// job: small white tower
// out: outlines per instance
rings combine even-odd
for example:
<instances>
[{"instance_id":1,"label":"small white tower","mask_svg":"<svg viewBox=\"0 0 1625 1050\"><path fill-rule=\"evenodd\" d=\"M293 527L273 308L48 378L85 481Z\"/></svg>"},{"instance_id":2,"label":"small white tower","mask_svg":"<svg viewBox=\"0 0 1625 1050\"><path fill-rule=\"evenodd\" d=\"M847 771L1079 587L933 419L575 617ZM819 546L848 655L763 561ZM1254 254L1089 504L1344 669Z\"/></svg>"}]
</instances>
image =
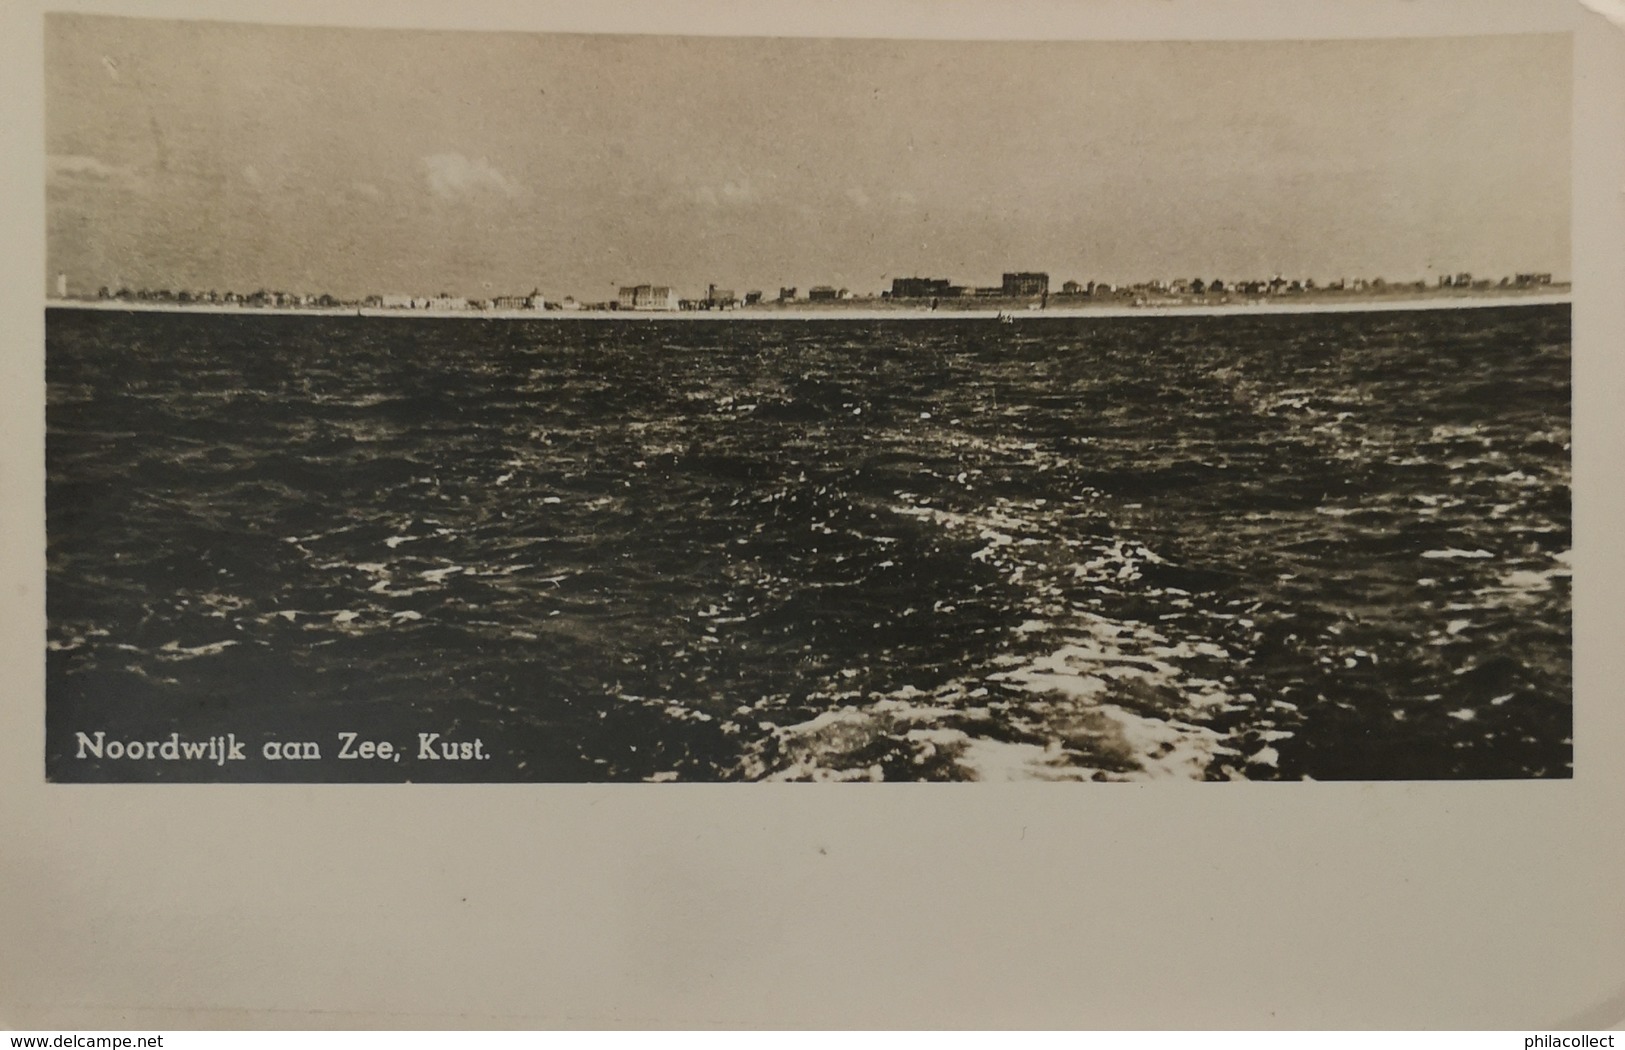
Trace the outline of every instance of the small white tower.
<instances>
[{"instance_id":1,"label":"small white tower","mask_svg":"<svg viewBox=\"0 0 1625 1050\"><path fill-rule=\"evenodd\" d=\"M56 292L58 299L67 299L68 279L65 272L59 272L56 279Z\"/></svg>"}]
</instances>

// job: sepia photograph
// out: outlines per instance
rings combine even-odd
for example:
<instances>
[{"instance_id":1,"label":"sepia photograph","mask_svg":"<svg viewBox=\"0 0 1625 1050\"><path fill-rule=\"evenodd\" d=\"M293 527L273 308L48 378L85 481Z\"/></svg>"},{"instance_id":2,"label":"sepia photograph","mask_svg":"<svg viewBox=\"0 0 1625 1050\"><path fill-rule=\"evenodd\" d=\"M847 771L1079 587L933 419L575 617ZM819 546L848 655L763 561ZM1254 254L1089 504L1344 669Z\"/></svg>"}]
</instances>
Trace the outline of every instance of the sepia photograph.
<instances>
[{"instance_id":1,"label":"sepia photograph","mask_svg":"<svg viewBox=\"0 0 1625 1050\"><path fill-rule=\"evenodd\" d=\"M1571 247L1572 39L1566 32L1305 40L949 40L354 28L56 13L45 15L45 774L51 782L1431 781L1573 778Z\"/></svg>"},{"instance_id":2,"label":"sepia photograph","mask_svg":"<svg viewBox=\"0 0 1625 1050\"><path fill-rule=\"evenodd\" d=\"M0 337L0 653L0 1025L61 1041L112 1031L152 1044L196 1030L687 1030L1484 1031L1505 1047L1610 1030L1625 1014L1621 896L1625 552L1612 540L1625 509L1625 23L1614 0L522 0L22 0L2 6Z\"/></svg>"}]
</instances>

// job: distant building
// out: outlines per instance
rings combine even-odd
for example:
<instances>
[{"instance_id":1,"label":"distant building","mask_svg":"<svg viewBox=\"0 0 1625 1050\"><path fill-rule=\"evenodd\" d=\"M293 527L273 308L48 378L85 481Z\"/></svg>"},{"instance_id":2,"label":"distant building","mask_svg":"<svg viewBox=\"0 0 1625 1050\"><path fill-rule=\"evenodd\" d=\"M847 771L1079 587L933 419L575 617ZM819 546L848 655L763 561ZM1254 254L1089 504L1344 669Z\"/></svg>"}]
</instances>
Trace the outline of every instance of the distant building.
<instances>
[{"instance_id":1,"label":"distant building","mask_svg":"<svg viewBox=\"0 0 1625 1050\"><path fill-rule=\"evenodd\" d=\"M710 284L707 291L707 295L704 301L707 308L730 308L737 305L737 299L733 290L719 288L714 284Z\"/></svg>"},{"instance_id":2,"label":"distant building","mask_svg":"<svg viewBox=\"0 0 1625 1050\"><path fill-rule=\"evenodd\" d=\"M812 301L832 301L841 298L838 290L831 286L815 286L808 291L808 299Z\"/></svg>"},{"instance_id":3,"label":"distant building","mask_svg":"<svg viewBox=\"0 0 1625 1050\"><path fill-rule=\"evenodd\" d=\"M1016 297L1026 297L1048 295L1049 277L1047 273L1025 272L1003 273L1002 278L1002 293L1007 296Z\"/></svg>"},{"instance_id":4,"label":"distant building","mask_svg":"<svg viewBox=\"0 0 1625 1050\"><path fill-rule=\"evenodd\" d=\"M792 301L796 299L797 295L797 288L793 286L789 287L780 287L778 295L778 301Z\"/></svg>"},{"instance_id":5,"label":"distant building","mask_svg":"<svg viewBox=\"0 0 1625 1050\"><path fill-rule=\"evenodd\" d=\"M744 299L744 305L754 305L760 303L763 297L763 292L759 290L752 290L746 292Z\"/></svg>"},{"instance_id":6,"label":"distant building","mask_svg":"<svg viewBox=\"0 0 1625 1050\"><path fill-rule=\"evenodd\" d=\"M891 294L891 298L929 298L950 296L952 287L950 281L946 279L910 277L893 279Z\"/></svg>"},{"instance_id":7,"label":"distant building","mask_svg":"<svg viewBox=\"0 0 1625 1050\"><path fill-rule=\"evenodd\" d=\"M678 308L678 301L672 289L666 286L645 285L624 286L619 289L617 304L621 310L674 310Z\"/></svg>"},{"instance_id":8,"label":"distant building","mask_svg":"<svg viewBox=\"0 0 1625 1050\"><path fill-rule=\"evenodd\" d=\"M439 310L464 310L469 308L469 303L466 298L446 295L439 295L427 301L428 308Z\"/></svg>"},{"instance_id":9,"label":"distant building","mask_svg":"<svg viewBox=\"0 0 1625 1050\"><path fill-rule=\"evenodd\" d=\"M1076 295L1081 294L1084 290L1083 286L1078 282L1074 280L1069 280L1062 285L1061 293L1065 295Z\"/></svg>"}]
</instances>

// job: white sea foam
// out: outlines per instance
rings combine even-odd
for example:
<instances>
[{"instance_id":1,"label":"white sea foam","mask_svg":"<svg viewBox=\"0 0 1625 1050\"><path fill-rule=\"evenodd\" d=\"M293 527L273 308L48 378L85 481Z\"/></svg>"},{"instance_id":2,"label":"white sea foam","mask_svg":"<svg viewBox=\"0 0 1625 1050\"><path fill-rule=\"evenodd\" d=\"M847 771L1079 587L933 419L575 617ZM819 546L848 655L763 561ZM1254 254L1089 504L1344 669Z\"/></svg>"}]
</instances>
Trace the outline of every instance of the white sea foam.
<instances>
[{"instance_id":1,"label":"white sea foam","mask_svg":"<svg viewBox=\"0 0 1625 1050\"><path fill-rule=\"evenodd\" d=\"M204 656L216 655L226 649L241 644L237 641L230 639L191 647L182 647L178 641L171 641L160 647L160 651L166 659L176 660L181 659L189 659Z\"/></svg>"},{"instance_id":2,"label":"white sea foam","mask_svg":"<svg viewBox=\"0 0 1625 1050\"><path fill-rule=\"evenodd\" d=\"M1165 561L1143 543L1104 541L1075 561L1055 559L1056 549L1085 549L1088 541L1057 536L1047 523L1043 506L1000 500L985 513L964 514L924 505L903 491L892 511L985 543L971 554L1029 593L1032 615L1009 630L1017 649L992 656L985 671L926 693L912 685L831 708L797 725L763 724L773 743L747 764L749 774L777 779L873 779L875 754L903 763L905 774L984 780L1039 779L1202 779L1238 752L1219 732L1201 723L1214 712L1258 705L1253 695L1233 696L1224 683L1192 672L1190 662L1232 659L1226 648L1201 637L1170 638L1148 624L1114 620L1066 599L1081 580L1103 591L1137 580L1143 566ZM1272 776L1279 759L1269 742L1292 736L1265 717L1262 727L1273 734L1234 775L1244 777L1247 766ZM1191 608L1188 591L1148 589L1179 609ZM1049 643L1035 654L1018 651L1039 638ZM950 613L952 604L938 599L932 611Z\"/></svg>"}]
</instances>

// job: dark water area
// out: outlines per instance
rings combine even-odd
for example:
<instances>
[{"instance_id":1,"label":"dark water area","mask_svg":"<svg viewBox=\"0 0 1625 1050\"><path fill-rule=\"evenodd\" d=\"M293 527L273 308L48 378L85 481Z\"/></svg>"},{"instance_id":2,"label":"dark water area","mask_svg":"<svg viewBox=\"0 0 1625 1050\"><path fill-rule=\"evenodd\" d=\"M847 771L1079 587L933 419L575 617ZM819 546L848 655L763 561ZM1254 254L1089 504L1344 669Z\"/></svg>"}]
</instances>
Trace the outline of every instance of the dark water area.
<instances>
[{"instance_id":1,"label":"dark water area","mask_svg":"<svg viewBox=\"0 0 1625 1050\"><path fill-rule=\"evenodd\" d=\"M1569 777L1571 773L1570 311L1565 305L1360 314L854 321L506 321L49 311L47 328L48 774L52 780L384 781L1389 779ZM242 745L242 761L134 758L149 743L201 741L222 733ZM342 733L393 745L401 759L341 758ZM304 760L266 758L291 743Z\"/></svg>"}]
</instances>

